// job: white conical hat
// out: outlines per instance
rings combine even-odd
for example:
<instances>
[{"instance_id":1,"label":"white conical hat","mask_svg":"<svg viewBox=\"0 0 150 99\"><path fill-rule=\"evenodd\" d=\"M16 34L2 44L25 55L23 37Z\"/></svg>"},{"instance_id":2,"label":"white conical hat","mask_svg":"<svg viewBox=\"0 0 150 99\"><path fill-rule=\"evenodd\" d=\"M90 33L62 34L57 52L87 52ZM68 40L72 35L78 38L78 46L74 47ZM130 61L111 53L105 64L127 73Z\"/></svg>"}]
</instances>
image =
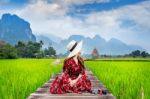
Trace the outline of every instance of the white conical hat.
<instances>
[{"instance_id":1,"label":"white conical hat","mask_svg":"<svg viewBox=\"0 0 150 99\"><path fill-rule=\"evenodd\" d=\"M74 40L72 40L67 46L67 48L70 52L67 58L69 58L75 55L79 52L81 52L82 48L83 41L77 42Z\"/></svg>"}]
</instances>

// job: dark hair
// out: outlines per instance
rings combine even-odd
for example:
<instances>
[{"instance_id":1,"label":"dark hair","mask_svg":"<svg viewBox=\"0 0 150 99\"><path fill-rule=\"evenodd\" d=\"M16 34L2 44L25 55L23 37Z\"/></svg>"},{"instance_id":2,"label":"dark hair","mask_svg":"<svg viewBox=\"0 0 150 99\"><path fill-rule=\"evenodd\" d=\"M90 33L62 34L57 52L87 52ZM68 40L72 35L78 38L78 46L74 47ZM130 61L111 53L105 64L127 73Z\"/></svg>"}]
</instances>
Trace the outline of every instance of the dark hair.
<instances>
[{"instance_id":1,"label":"dark hair","mask_svg":"<svg viewBox=\"0 0 150 99\"><path fill-rule=\"evenodd\" d=\"M82 57L78 56L77 58L83 69L85 69L84 61ZM73 55L72 57L68 58L65 59L65 63L68 59L75 57Z\"/></svg>"},{"instance_id":2,"label":"dark hair","mask_svg":"<svg viewBox=\"0 0 150 99\"><path fill-rule=\"evenodd\" d=\"M77 58L83 69L85 69L84 61L82 57L78 56Z\"/></svg>"}]
</instances>

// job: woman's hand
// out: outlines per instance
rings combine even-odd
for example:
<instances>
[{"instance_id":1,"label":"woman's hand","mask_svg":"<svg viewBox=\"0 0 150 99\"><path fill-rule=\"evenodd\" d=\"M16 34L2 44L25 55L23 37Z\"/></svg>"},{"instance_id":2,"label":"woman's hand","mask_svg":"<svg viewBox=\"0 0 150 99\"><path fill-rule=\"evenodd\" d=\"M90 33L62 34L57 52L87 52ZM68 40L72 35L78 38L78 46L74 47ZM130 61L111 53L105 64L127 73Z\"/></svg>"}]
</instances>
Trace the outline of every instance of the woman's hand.
<instances>
[{"instance_id":1,"label":"woman's hand","mask_svg":"<svg viewBox=\"0 0 150 99\"><path fill-rule=\"evenodd\" d=\"M79 77L74 80L71 80L69 77L69 82L71 87L73 87L82 75L81 74L78 76Z\"/></svg>"},{"instance_id":2,"label":"woman's hand","mask_svg":"<svg viewBox=\"0 0 150 99\"><path fill-rule=\"evenodd\" d=\"M76 84L77 80L76 79L74 80L70 80L70 86L72 87Z\"/></svg>"},{"instance_id":3,"label":"woman's hand","mask_svg":"<svg viewBox=\"0 0 150 99\"><path fill-rule=\"evenodd\" d=\"M82 74L79 74L78 78L77 79L77 80L81 78Z\"/></svg>"}]
</instances>

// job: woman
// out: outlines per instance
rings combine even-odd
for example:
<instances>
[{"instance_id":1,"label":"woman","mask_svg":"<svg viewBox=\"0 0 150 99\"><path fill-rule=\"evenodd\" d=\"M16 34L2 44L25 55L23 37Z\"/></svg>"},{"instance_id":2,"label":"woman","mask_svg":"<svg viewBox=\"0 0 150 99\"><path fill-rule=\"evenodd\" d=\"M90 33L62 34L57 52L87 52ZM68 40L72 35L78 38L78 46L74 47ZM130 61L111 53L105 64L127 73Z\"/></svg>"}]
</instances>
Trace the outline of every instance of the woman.
<instances>
[{"instance_id":1,"label":"woman","mask_svg":"<svg viewBox=\"0 0 150 99\"><path fill-rule=\"evenodd\" d=\"M91 81L90 81L85 73L85 67L83 59L80 57L82 46L82 41L78 43L74 40L70 42L67 46L67 47L70 52L67 58L65 59L64 64L63 71L62 75L61 75L57 77L56 78L53 82L50 88L50 93L55 94L72 93L78 93L87 92L91 92Z\"/></svg>"}]
</instances>

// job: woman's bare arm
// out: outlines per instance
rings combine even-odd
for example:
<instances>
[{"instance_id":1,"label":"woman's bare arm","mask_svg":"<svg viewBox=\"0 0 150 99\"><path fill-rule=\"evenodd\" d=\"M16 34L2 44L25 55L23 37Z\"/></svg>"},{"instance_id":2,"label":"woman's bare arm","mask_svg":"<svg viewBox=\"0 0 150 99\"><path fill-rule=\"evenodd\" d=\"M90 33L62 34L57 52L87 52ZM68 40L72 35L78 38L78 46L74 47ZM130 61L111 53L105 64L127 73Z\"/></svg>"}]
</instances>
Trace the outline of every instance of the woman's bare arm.
<instances>
[{"instance_id":1,"label":"woman's bare arm","mask_svg":"<svg viewBox=\"0 0 150 99\"><path fill-rule=\"evenodd\" d=\"M69 78L70 85L72 86L79 80L82 75L83 74L79 74L79 75L76 79L72 80Z\"/></svg>"}]
</instances>

